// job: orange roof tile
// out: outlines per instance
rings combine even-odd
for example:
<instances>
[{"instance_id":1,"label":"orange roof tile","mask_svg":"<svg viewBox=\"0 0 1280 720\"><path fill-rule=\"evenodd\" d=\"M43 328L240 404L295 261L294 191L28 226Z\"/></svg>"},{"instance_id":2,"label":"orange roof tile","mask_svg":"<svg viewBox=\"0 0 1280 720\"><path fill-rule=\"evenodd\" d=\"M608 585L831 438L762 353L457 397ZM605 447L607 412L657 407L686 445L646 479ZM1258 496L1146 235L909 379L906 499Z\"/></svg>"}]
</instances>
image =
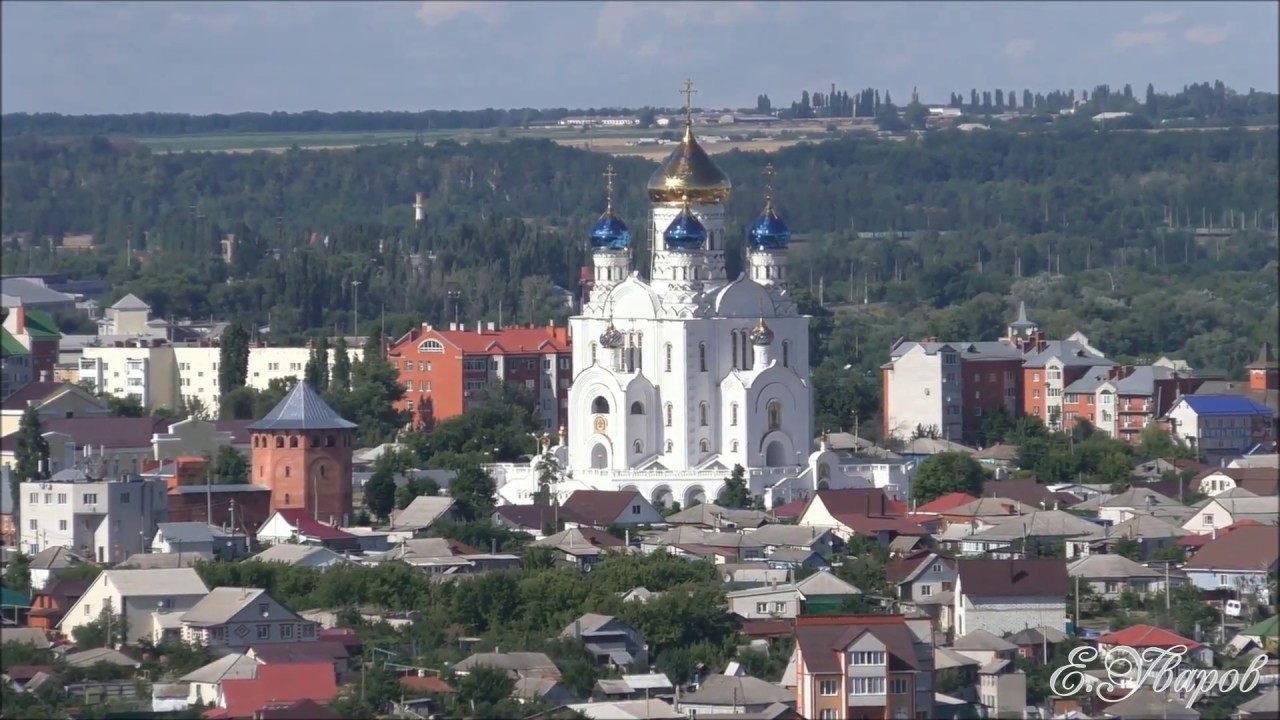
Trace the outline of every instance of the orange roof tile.
<instances>
[{"instance_id":1,"label":"orange roof tile","mask_svg":"<svg viewBox=\"0 0 1280 720\"><path fill-rule=\"evenodd\" d=\"M1108 645L1122 645L1134 648L1167 648L1180 645L1186 646L1190 651L1200 647L1199 643L1162 628L1143 624L1138 624L1115 632L1104 634L1098 638L1098 643Z\"/></svg>"}]
</instances>

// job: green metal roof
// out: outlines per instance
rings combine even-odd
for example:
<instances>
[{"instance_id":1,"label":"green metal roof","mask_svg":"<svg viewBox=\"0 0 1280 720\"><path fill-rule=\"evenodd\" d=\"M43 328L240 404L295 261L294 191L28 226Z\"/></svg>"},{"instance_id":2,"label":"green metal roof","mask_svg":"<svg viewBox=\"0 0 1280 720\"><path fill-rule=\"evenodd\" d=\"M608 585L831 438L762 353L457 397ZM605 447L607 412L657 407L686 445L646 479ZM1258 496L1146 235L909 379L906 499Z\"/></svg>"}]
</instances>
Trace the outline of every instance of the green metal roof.
<instances>
[{"instance_id":1,"label":"green metal roof","mask_svg":"<svg viewBox=\"0 0 1280 720\"><path fill-rule=\"evenodd\" d=\"M0 586L0 607L14 607L27 608L31 607L31 602L29 597L24 594L6 587Z\"/></svg>"},{"instance_id":2,"label":"green metal roof","mask_svg":"<svg viewBox=\"0 0 1280 720\"><path fill-rule=\"evenodd\" d=\"M6 357L29 354L29 351L6 329L0 326L0 356Z\"/></svg>"},{"instance_id":3,"label":"green metal roof","mask_svg":"<svg viewBox=\"0 0 1280 720\"><path fill-rule=\"evenodd\" d=\"M46 311L27 309L25 313L25 323L28 334L37 339L61 339L61 334L53 318Z\"/></svg>"},{"instance_id":4,"label":"green metal roof","mask_svg":"<svg viewBox=\"0 0 1280 720\"><path fill-rule=\"evenodd\" d=\"M1239 632L1239 634L1253 637L1272 638L1280 637L1280 616L1274 615Z\"/></svg>"}]
</instances>

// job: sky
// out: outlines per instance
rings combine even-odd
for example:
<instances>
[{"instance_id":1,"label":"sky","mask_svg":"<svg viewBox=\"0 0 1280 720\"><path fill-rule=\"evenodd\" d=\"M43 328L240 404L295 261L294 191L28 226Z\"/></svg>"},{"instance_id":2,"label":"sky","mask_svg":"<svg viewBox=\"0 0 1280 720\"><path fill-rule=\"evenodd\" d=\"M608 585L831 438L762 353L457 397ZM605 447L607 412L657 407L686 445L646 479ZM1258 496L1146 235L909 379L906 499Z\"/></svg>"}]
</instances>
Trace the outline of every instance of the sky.
<instances>
[{"instance_id":1,"label":"sky","mask_svg":"<svg viewBox=\"0 0 1280 720\"><path fill-rule=\"evenodd\" d=\"M470 109L493 107L682 106L679 90L687 76L698 90L693 104L705 107L753 107L758 94L768 93L775 106L788 104L804 90L882 88L905 100L916 87L923 102L946 102L952 91L1090 89L1099 84L1171 90L1193 82L1221 79L1231 88L1277 91L1280 18L1276 2L705 2L120 2L33 2L7 0L0 5L0 106L3 112L109 113Z\"/></svg>"}]
</instances>

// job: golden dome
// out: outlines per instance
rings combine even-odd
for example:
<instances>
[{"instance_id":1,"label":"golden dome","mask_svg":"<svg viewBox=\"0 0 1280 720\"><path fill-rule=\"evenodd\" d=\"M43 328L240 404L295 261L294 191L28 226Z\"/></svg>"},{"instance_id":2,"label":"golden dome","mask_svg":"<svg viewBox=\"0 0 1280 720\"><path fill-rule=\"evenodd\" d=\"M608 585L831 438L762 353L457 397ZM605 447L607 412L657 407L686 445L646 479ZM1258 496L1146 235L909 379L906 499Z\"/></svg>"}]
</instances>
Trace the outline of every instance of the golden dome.
<instances>
[{"instance_id":1,"label":"golden dome","mask_svg":"<svg viewBox=\"0 0 1280 720\"><path fill-rule=\"evenodd\" d=\"M732 185L729 179L698 143L694 135L691 122L686 120L685 132L680 144L650 177L646 188L651 202L670 203L682 202L686 195L692 204L707 204L724 203L730 196Z\"/></svg>"}]
</instances>

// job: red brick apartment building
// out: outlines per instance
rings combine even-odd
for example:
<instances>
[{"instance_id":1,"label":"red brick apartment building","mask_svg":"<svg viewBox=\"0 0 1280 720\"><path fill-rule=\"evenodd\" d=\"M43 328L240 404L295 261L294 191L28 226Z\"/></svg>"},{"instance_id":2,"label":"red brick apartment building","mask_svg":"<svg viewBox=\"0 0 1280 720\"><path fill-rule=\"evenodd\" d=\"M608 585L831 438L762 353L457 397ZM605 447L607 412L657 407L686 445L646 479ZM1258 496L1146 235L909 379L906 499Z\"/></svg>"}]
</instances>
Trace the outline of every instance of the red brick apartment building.
<instances>
[{"instance_id":1,"label":"red brick apartment building","mask_svg":"<svg viewBox=\"0 0 1280 720\"><path fill-rule=\"evenodd\" d=\"M396 408L410 412L414 428L429 429L438 423L467 412L488 384L503 381L522 385L534 394L546 431L552 432L568 423L567 401L572 375L571 343L567 327L513 327L498 329L491 323L471 330L452 323L447 331L425 324L401 337L389 348L388 359L397 370L407 392Z\"/></svg>"}]
</instances>

